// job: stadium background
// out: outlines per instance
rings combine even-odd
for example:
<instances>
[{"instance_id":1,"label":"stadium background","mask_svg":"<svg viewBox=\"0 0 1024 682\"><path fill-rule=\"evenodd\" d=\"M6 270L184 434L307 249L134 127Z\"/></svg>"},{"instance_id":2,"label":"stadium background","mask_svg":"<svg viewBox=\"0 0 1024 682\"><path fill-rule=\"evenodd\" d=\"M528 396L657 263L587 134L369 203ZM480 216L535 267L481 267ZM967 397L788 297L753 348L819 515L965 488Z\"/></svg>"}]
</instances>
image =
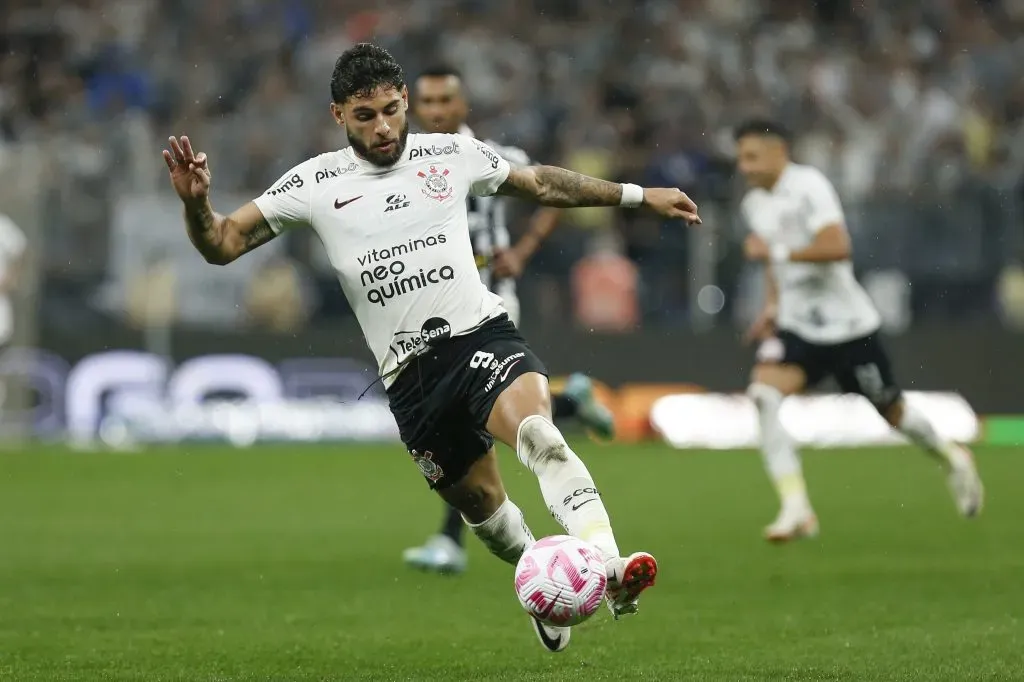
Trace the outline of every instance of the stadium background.
<instances>
[{"instance_id":1,"label":"stadium background","mask_svg":"<svg viewBox=\"0 0 1024 682\"><path fill-rule=\"evenodd\" d=\"M337 54L361 39L390 49L413 79L419 68L444 60L463 68L477 135L521 146L539 160L622 181L682 187L701 205L705 228L691 231L632 211L572 210L520 282L525 333L556 375L583 370L606 384L627 440L652 438L648 413L655 397L693 389L725 394L742 390L752 357L737 339L760 302L760 273L742 261L736 207L742 189L731 168L730 126L751 113L776 115L796 131L795 154L833 177L846 205L859 274L880 308L900 379L911 390L959 393L990 422L978 437L1016 445L1023 431L1013 415L1024 414L1024 233L1024 2L993 1L603 0L375 0L8 0L0 6L0 207L30 236L30 262L17 293L16 341L0 357L7 385L2 441L34 456L3 461L2 584L21 586L23 597L0 594L0 633L15 658L0 661L0 679L48 679L58 657L70 678L177 679L195 669L222 680L255 669L293 679L324 679L317 666L342 660L362 672L339 679L373 679L378 654L393 661L379 679L500 678L509 669L560 680L567 673L508 657L506 637L521 637L518 620L489 633L408 612L406 599L448 608L425 583L398 583L397 551L431 529L433 506L395 445L310 446L308 460L279 445L246 455L189 444L130 461L97 452L81 459L24 438L89 443L97 433L112 444L227 435L232 441L391 438L379 391L354 402L374 377L368 353L315 236L289 234L226 269L207 266L188 244L159 153L167 135L186 133L212 158L216 207L230 209L262 191L295 162L346 142L327 114L329 73ZM980 679L1012 679L1020 669L1020 624L1004 607L1021 588L1008 577L1022 565L1017 528L1020 466L997 450L980 454L995 504L980 536L939 526L952 521L940 493L899 483L919 474L912 459L888 449L809 458L835 540L827 559L805 548L782 560L748 548L772 507L752 453L738 461L700 450L683 456L653 444L595 449L589 461L618 499L646 499L675 529L650 541L690 569L685 587L662 586L685 616L651 613L652 623L690 643L689 672L742 680L803 668L812 679L889 677L893 665L937 679L972 679L954 660L973 660ZM349 570L336 538L375 548L381 568L355 603L331 613L337 570ZM423 631L472 637L490 658L491 671L457 667ZM378 609L379 599L402 615L409 662L363 611ZM706 510L738 495L746 499L708 527L678 517L674 495ZM244 414L179 410L209 399L234 398L240 390L268 401ZM679 679L674 642L659 638L649 678ZM359 653L339 653L310 622L337 633L364 626ZM471 594L500 572L474 547ZM491 587L474 608L511 611L508 595ZM837 626L815 653L786 640ZM615 507L622 532L648 539L643 520ZM227 574L228 565L259 566L278 582L261 587L253 571ZM897 479L881 483L864 472L872 462L892 467ZM724 616L737 602L746 604L747 630ZM219 650L213 624L219 617L235 624ZM525 497L536 493L517 470L509 485ZM944 586L947 577L971 594L969 608ZM711 421L720 432L735 428L727 409ZM194 624L180 631L161 629L166 615ZM130 587L101 571L105 565L133 576ZM275 608L298 615L284 625L265 616ZM619 636L619 651L645 651L641 642ZM385 508L371 492L383 485L394 491ZM890 638L884 646L863 639L872 628ZM727 639L732 663L717 669ZM322 393L339 398L327 406L310 399ZM110 603L135 619L118 622ZM389 531L381 543L369 518ZM610 627L592 637L613 642Z\"/></svg>"}]
</instances>

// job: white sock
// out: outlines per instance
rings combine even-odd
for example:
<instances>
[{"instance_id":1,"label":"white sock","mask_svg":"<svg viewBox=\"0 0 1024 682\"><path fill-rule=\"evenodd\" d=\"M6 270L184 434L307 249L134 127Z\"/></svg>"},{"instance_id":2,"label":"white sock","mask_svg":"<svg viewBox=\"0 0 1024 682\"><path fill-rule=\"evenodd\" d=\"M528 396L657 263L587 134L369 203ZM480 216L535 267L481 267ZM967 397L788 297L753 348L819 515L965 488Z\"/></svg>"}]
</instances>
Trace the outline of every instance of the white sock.
<instances>
[{"instance_id":1,"label":"white sock","mask_svg":"<svg viewBox=\"0 0 1024 682\"><path fill-rule=\"evenodd\" d=\"M516 565L525 550L534 543L534 538L525 521L523 512L507 497L500 507L486 520L479 524L466 523L473 532L483 543L491 553L509 564Z\"/></svg>"},{"instance_id":2,"label":"white sock","mask_svg":"<svg viewBox=\"0 0 1024 682\"><path fill-rule=\"evenodd\" d=\"M517 437L517 453L521 462L537 475L543 497L552 515L568 534L579 538L596 546L606 560L620 557L608 515L591 475L582 461L570 448L557 428L545 417L535 415L527 418L520 424Z\"/></svg>"},{"instance_id":3,"label":"white sock","mask_svg":"<svg viewBox=\"0 0 1024 682\"><path fill-rule=\"evenodd\" d=\"M801 461L790 436L781 422L779 413L785 396L776 388L763 383L753 383L748 387L747 394L753 400L758 411L761 442L761 451L765 467L775 487L784 507L792 505L810 506L802 471Z\"/></svg>"},{"instance_id":4,"label":"white sock","mask_svg":"<svg viewBox=\"0 0 1024 682\"><path fill-rule=\"evenodd\" d=\"M953 444L943 440L937 433L932 424L923 413L904 401L903 405L901 422L897 429L914 443L946 464L951 464Z\"/></svg>"}]
</instances>

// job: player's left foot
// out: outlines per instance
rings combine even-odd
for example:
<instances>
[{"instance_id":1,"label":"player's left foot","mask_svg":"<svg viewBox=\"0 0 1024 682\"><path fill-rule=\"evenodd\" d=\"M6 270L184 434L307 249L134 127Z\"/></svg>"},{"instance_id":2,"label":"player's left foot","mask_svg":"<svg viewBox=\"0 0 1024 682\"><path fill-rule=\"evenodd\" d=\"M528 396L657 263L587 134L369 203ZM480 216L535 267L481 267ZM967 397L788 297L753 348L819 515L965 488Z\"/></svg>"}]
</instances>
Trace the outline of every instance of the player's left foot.
<instances>
[{"instance_id":1,"label":"player's left foot","mask_svg":"<svg viewBox=\"0 0 1024 682\"><path fill-rule=\"evenodd\" d=\"M639 552L626 557L620 557L606 562L608 580L606 591L606 600L615 620L624 615L636 614L638 608L638 600L641 593L646 589L654 585L658 569L656 560L650 553Z\"/></svg>"},{"instance_id":2,"label":"player's left foot","mask_svg":"<svg viewBox=\"0 0 1024 682\"><path fill-rule=\"evenodd\" d=\"M585 428L594 436L602 440L610 440L614 438L615 429L614 418L610 410L595 398L592 380L584 374L574 373L565 381L564 394L575 400L578 406L578 418Z\"/></svg>"},{"instance_id":3,"label":"player's left foot","mask_svg":"<svg viewBox=\"0 0 1024 682\"><path fill-rule=\"evenodd\" d=\"M568 646L571 632L569 627L557 627L544 624L531 616L530 620L540 643L551 653L555 653L563 651Z\"/></svg>"},{"instance_id":4,"label":"player's left foot","mask_svg":"<svg viewBox=\"0 0 1024 682\"><path fill-rule=\"evenodd\" d=\"M984 499L984 488L976 467L972 453L965 447L956 445L948 458L949 464L948 483L958 509L963 516L970 518L978 515L982 510Z\"/></svg>"},{"instance_id":5,"label":"player's left foot","mask_svg":"<svg viewBox=\"0 0 1024 682\"><path fill-rule=\"evenodd\" d=\"M764 538L773 543L783 543L802 538L812 538L817 537L819 530L819 524L816 516L809 504L791 504L783 506L775 520L764 529Z\"/></svg>"},{"instance_id":6,"label":"player's left foot","mask_svg":"<svg viewBox=\"0 0 1024 682\"><path fill-rule=\"evenodd\" d=\"M445 574L455 574L464 572L467 564L466 551L447 535L437 535L430 538L423 546L406 549L403 553L403 559L405 563L415 568Z\"/></svg>"}]
</instances>

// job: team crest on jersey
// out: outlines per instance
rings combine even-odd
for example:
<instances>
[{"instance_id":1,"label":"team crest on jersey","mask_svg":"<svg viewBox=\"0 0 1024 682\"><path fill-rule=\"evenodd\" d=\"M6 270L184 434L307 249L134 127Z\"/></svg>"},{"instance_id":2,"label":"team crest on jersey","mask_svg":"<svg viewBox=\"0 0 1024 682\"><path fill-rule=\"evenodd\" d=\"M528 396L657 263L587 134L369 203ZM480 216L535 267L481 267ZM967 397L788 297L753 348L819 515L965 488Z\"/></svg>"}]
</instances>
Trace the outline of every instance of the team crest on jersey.
<instances>
[{"instance_id":1,"label":"team crest on jersey","mask_svg":"<svg viewBox=\"0 0 1024 682\"><path fill-rule=\"evenodd\" d=\"M412 450L410 453L421 472L428 480L435 483L443 477L444 473L440 466L432 460L433 453L427 451L421 456L416 450Z\"/></svg>"},{"instance_id":2,"label":"team crest on jersey","mask_svg":"<svg viewBox=\"0 0 1024 682\"><path fill-rule=\"evenodd\" d=\"M453 194L454 190L447 178L450 172L447 168L439 167L431 164L427 173L420 171L416 174L425 180L422 190L423 194L429 198L439 201L443 201L449 198Z\"/></svg>"}]
</instances>

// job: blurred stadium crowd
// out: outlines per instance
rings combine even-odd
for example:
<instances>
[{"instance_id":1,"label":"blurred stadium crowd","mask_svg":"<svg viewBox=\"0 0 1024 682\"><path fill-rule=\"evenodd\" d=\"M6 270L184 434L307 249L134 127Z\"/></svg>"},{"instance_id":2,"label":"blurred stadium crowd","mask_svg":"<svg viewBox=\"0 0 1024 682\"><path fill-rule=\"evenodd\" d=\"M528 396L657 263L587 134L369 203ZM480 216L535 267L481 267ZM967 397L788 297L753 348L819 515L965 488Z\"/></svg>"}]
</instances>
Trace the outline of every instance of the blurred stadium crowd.
<instances>
[{"instance_id":1,"label":"blurred stadium crowd","mask_svg":"<svg viewBox=\"0 0 1024 682\"><path fill-rule=\"evenodd\" d=\"M623 278L616 286L636 291L636 318L650 325L687 325L699 299L689 266L703 264L702 284L714 283L726 293L721 323L730 323L756 295L757 279L740 257L735 205L742 189L732 172L730 126L750 114L776 115L796 132L795 155L828 171L845 198L859 266L898 328L901 300L917 319L1019 318L1024 168L1024 1L906 0L520 0L5 0L0 9L0 166L15 148L33 150L45 167L39 247L46 287L44 315L72 315L96 322L131 308L133 297L153 298L169 258L178 281L205 265L198 256L132 248L129 259L150 264L141 274L118 274L119 203L132 196L170 198L159 150L168 134L187 133L211 158L217 196L249 198L305 157L347 144L327 113L329 75L336 55L357 41L374 40L393 52L413 78L418 69L443 60L461 68L473 102L472 125L478 135L523 147L538 159L608 178L682 187L701 203L715 238L614 211L572 211L521 285L525 309L556 320L601 286L584 266L616 260ZM233 266L245 280L232 298L200 297L211 310L175 313L183 321L234 320L218 308L248 308L248 320L286 330L347 315L331 272L309 235L297 234L256 267ZM136 239L166 227L135 224ZM183 231L173 237L187 247Z\"/></svg>"}]
</instances>

